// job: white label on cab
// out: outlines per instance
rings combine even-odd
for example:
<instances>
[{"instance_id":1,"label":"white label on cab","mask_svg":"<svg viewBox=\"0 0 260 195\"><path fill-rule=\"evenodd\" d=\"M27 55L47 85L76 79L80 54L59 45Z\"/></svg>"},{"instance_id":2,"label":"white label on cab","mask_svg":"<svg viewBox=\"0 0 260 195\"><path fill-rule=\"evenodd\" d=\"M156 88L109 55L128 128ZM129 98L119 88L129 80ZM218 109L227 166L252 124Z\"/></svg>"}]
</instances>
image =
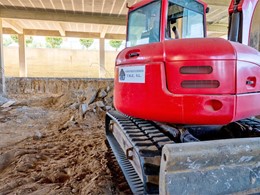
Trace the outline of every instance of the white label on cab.
<instances>
[{"instance_id":1,"label":"white label on cab","mask_svg":"<svg viewBox=\"0 0 260 195\"><path fill-rule=\"evenodd\" d=\"M121 83L145 83L145 66L130 66L126 67L119 67L119 73L118 71L119 81Z\"/></svg>"}]
</instances>

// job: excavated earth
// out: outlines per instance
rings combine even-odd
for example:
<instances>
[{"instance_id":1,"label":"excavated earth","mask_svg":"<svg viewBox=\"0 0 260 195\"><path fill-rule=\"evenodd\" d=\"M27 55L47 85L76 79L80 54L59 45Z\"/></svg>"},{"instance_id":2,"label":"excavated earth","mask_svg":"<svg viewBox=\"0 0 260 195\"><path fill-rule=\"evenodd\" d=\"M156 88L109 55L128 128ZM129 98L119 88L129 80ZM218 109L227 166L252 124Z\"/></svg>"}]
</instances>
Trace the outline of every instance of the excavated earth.
<instances>
[{"instance_id":1,"label":"excavated earth","mask_svg":"<svg viewBox=\"0 0 260 195\"><path fill-rule=\"evenodd\" d=\"M80 92L58 95L14 95L6 97L0 97L0 195L9 194L15 194L19 195L30 194L36 195L49 194L118 194L122 194L116 186L121 185L118 179L113 178L115 174L110 171L109 167L110 155L105 143L104 122L105 111L112 109L112 90L108 89L108 91L103 90L97 94L97 92L86 94ZM15 101L12 105L3 107L4 103L9 102L11 100ZM115 183L116 179L119 183Z\"/></svg>"},{"instance_id":2,"label":"excavated earth","mask_svg":"<svg viewBox=\"0 0 260 195\"><path fill-rule=\"evenodd\" d=\"M86 91L79 91L58 95L13 95L6 97L0 97L0 195L11 194L22 195L26 194L37 195L47 194L51 195L62 194L80 194L84 195L89 194L129 194L129 189L122 176L117 166L113 163L113 159L105 143L104 123L105 111L113 109L112 100L113 96L112 89L108 88L100 90L90 88Z\"/></svg>"}]
</instances>

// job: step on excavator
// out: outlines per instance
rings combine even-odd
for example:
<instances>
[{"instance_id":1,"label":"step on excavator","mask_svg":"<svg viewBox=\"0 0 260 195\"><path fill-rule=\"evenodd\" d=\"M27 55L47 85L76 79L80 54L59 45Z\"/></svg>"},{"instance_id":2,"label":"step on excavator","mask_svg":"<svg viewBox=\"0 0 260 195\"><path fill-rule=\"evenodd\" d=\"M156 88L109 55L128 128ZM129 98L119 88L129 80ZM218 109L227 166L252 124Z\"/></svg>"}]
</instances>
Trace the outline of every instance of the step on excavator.
<instances>
[{"instance_id":1,"label":"step on excavator","mask_svg":"<svg viewBox=\"0 0 260 195\"><path fill-rule=\"evenodd\" d=\"M260 194L260 121L256 116L260 116L260 2L256 0L232 0L229 7L228 40L220 38L206 38L206 14L209 10L208 5L200 0L143 0L129 7L128 18L126 48L119 53L116 59L114 86L114 104L117 111L111 111L106 114L106 134L107 140L133 194L212 194Z\"/></svg>"}]
</instances>

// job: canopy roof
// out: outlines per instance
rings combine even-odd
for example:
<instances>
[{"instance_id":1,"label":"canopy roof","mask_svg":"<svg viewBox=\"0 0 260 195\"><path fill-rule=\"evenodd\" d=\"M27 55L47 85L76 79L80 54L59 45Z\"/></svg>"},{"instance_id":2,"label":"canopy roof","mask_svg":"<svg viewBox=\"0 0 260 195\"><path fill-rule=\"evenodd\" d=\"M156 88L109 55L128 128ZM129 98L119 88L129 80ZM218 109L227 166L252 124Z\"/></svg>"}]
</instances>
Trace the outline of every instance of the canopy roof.
<instances>
[{"instance_id":1,"label":"canopy roof","mask_svg":"<svg viewBox=\"0 0 260 195\"><path fill-rule=\"evenodd\" d=\"M140 0L0 0L0 16L3 20L3 32L7 34L15 33L29 35L57 36L80 37L104 38L113 39L124 39L126 31L126 16L127 12L126 3L132 5ZM218 1L210 0L204 0L210 6L210 11L207 16L208 26L208 36L222 36L227 34L227 24L228 18L227 9L229 4L229 0L222 0Z\"/></svg>"}]
</instances>

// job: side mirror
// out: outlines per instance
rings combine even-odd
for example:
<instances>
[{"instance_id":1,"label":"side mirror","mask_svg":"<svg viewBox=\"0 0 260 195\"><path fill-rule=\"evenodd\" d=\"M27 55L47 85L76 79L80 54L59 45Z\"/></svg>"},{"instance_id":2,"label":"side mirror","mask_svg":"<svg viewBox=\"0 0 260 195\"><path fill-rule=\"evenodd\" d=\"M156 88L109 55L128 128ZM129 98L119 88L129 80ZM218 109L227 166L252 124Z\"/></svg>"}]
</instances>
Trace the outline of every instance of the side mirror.
<instances>
[{"instance_id":1,"label":"side mirror","mask_svg":"<svg viewBox=\"0 0 260 195\"><path fill-rule=\"evenodd\" d=\"M210 9L208 6L206 9L206 13L209 13Z\"/></svg>"}]
</instances>

